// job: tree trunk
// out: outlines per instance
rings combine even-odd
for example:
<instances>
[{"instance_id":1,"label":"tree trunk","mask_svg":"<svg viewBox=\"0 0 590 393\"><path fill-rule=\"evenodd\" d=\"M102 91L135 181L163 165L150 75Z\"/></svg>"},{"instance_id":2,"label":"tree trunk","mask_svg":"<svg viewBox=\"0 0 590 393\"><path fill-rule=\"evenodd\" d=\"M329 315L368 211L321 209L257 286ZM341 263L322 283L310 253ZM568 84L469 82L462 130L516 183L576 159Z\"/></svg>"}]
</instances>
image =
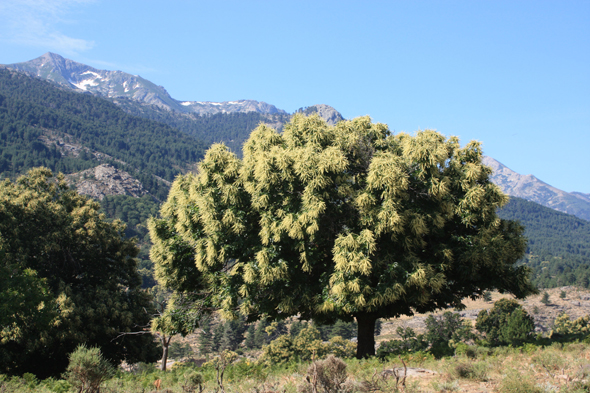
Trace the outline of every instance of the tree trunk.
<instances>
[{"instance_id":1,"label":"tree trunk","mask_svg":"<svg viewBox=\"0 0 590 393\"><path fill-rule=\"evenodd\" d=\"M162 354L162 358L161 371L166 371L168 354L169 347L171 336L167 338L165 334L162 334L161 339L163 353Z\"/></svg>"},{"instance_id":2,"label":"tree trunk","mask_svg":"<svg viewBox=\"0 0 590 393\"><path fill-rule=\"evenodd\" d=\"M356 356L358 359L371 357L375 355L375 342L374 335L375 323L377 319L376 315L371 313L361 313L354 316L356 317L358 327L357 340L357 352Z\"/></svg>"}]
</instances>

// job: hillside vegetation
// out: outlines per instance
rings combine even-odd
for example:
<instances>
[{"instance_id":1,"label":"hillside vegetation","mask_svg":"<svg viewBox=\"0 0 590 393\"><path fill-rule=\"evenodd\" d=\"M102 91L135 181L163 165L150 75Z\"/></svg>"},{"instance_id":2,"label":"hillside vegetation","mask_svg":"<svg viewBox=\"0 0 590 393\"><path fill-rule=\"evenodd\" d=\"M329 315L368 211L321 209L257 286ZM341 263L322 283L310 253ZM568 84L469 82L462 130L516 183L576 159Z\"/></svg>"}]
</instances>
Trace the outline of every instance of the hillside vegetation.
<instances>
[{"instance_id":1,"label":"hillside vegetation","mask_svg":"<svg viewBox=\"0 0 590 393\"><path fill-rule=\"evenodd\" d=\"M89 168L105 162L128 172L141 181L146 189L161 200L167 196L168 186L165 181L169 182L203 157L205 144L192 137L161 123L129 115L109 101L87 94L81 94L67 91L47 82L0 68L0 173L12 178L35 166L45 166L55 171L70 173Z\"/></svg>"},{"instance_id":2,"label":"hillside vegetation","mask_svg":"<svg viewBox=\"0 0 590 393\"><path fill-rule=\"evenodd\" d=\"M590 222L540 205L520 198L511 197L510 201L503 209L499 210L499 216L504 219L517 220L525 227L525 235L529 241L524 263L533 268L533 280L536 285L547 288L568 285L576 285L586 288L590 287Z\"/></svg>"}]
</instances>

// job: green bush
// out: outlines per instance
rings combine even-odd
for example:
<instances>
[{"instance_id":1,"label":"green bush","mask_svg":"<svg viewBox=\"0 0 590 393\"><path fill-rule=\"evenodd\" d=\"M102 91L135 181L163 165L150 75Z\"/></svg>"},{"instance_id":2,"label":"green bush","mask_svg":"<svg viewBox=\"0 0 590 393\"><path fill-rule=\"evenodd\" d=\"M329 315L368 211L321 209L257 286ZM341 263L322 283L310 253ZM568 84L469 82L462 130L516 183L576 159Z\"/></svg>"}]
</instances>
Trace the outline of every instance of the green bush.
<instances>
[{"instance_id":1,"label":"green bush","mask_svg":"<svg viewBox=\"0 0 590 393\"><path fill-rule=\"evenodd\" d=\"M350 357L354 356L356 349L356 344L337 336L330 339L328 343L322 342L319 330L314 325L308 324L300 330L297 336L293 338L291 335L283 335L272 341L267 345L263 346L261 355L258 361L268 364L276 364L285 363L294 360L303 361L322 358L329 354L335 355L339 357Z\"/></svg>"},{"instance_id":2,"label":"green bush","mask_svg":"<svg viewBox=\"0 0 590 393\"><path fill-rule=\"evenodd\" d=\"M483 309L478 315L475 326L477 330L485 334L487 341L492 345L518 345L532 338L532 334L534 330L534 320L522 307L519 303L514 300L508 299L500 299L495 303L493 308L489 312Z\"/></svg>"},{"instance_id":3,"label":"green bush","mask_svg":"<svg viewBox=\"0 0 590 393\"><path fill-rule=\"evenodd\" d=\"M436 357L449 356L453 355L456 347L459 343L470 340L473 336L470 324L464 322L459 313L446 312L440 316L429 315L425 320L426 328L426 334L416 335L413 329L398 327L397 332L402 340L393 340L382 342L376 354L381 358L388 356L427 350Z\"/></svg>"},{"instance_id":4,"label":"green bush","mask_svg":"<svg viewBox=\"0 0 590 393\"><path fill-rule=\"evenodd\" d=\"M474 363L475 362L466 363L462 362L455 365L454 370L454 374L459 378L469 379L476 380L484 382L488 380L488 375L487 373L488 365L484 363L480 362Z\"/></svg>"},{"instance_id":5,"label":"green bush","mask_svg":"<svg viewBox=\"0 0 590 393\"><path fill-rule=\"evenodd\" d=\"M381 343L377 351L377 356L382 359L388 356L394 355L398 355L409 352L425 351L429 346L429 344L424 337L424 335L416 335L415 331L411 328L406 328L398 327L396 332L402 338L400 339L390 340L381 342Z\"/></svg>"},{"instance_id":6,"label":"green bush","mask_svg":"<svg viewBox=\"0 0 590 393\"><path fill-rule=\"evenodd\" d=\"M80 393L93 393L98 392L102 382L111 377L114 373L113 367L104 359L99 348L88 348L84 345L80 345L69 357L69 364L63 377Z\"/></svg>"}]
</instances>

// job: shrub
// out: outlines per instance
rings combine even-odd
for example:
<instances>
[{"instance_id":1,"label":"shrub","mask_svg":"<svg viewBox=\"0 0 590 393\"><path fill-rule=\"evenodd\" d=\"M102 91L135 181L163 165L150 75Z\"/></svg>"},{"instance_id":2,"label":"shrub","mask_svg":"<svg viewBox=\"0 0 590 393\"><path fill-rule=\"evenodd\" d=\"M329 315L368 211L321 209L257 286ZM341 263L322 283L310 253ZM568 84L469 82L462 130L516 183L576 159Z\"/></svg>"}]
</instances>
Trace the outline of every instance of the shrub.
<instances>
[{"instance_id":1,"label":"shrub","mask_svg":"<svg viewBox=\"0 0 590 393\"><path fill-rule=\"evenodd\" d=\"M506 375L502 381L498 390L501 393L543 393L544 389L537 387L531 377L525 374L520 374L516 372L511 372L507 375Z\"/></svg>"},{"instance_id":2,"label":"shrub","mask_svg":"<svg viewBox=\"0 0 590 393\"><path fill-rule=\"evenodd\" d=\"M297 336L293 338L289 335L283 335L272 341L268 345L264 346L259 361L269 364L276 364L285 363L294 360L301 360L301 361L324 358L327 354L332 354L339 357L351 357L355 355L356 345L350 341L338 336L331 338L328 343L323 343L320 338L320 333L312 324L308 324L304 328L300 330Z\"/></svg>"},{"instance_id":3,"label":"shrub","mask_svg":"<svg viewBox=\"0 0 590 393\"><path fill-rule=\"evenodd\" d=\"M456 365L454 369L454 374L459 378L469 379L481 381L485 382L488 378L487 369L487 365L481 362L477 363L465 363L461 362Z\"/></svg>"},{"instance_id":4,"label":"shrub","mask_svg":"<svg viewBox=\"0 0 590 393\"><path fill-rule=\"evenodd\" d=\"M493 345L519 344L531 338L534 328L534 320L522 307L519 303L514 300L508 299L500 299L495 303L493 308L489 312L483 309L478 315L475 326L477 330L485 334L487 340Z\"/></svg>"},{"instance_id":5,"label":"shrub","mask_svg":"<svg viewBox=\"0 0 590 393\"><path fill-rule=\"evenodd\" d=\"M550 302L549 294L546 292L544 292L540 301L545 305L548 305Z\"/></svg>"},{"instance_id":6,"label":"shrub","mask_svg":"<svg viewBox=\"0 0 590 393\"><path fill-rule=\"evenodd\" d=\"M194 392L198 389L200 393L203 390L202 385L204 380L203 375L195 371L189 371L184 374L184 383L182 387L184 392Z\"/></svg>"},{"instance_id":7,"label":"shrub","mask_svg":"<svg viewBox=\"0 0 590 393\"><path fill-rule=\"evenodd\" d=\"M397 340L382 341L377 351L377 356L383 359L388 356L394 355L398 355L409 352L414 352L423 351L428 348L429 344L424 338L424 335L416 335L415 331L411 328L406 328L398 327L396 332L401 338L401 340Z\"/></svg>"},{"instance_id":8,"label":"shrub","mask_svg":"<svg viewBox=\"0 0 590 393\"><path fill-rule=\"evenodd\" d=\"M325 360L313 362L308 368L305 382L297 388L302 393L320 392L331 393L341 393L349 391L351 387L346 384L347 376L346 369L347 365L339 358L330 355Z\"/></svg>"},{"instance_id":9,"label":"shrub","mask_svg":"<svg viewBox=\"0 0 590 393\"><path fill-rule=\"evenodd\" d=\"M75 351L70 354L69 359L69 364L63 377L79 392L90 393L99 392L99 388L102 382L111 377L114 373L113 367L104 359L99 348L94 347L88 348L84 345L79 345Z\"/></svg>"},{"instance_id":10,"label":"shrub","mask_svg":"<svg viewBox=\"0 0 590 393\"><path fill-rule=\"evenodd\" d=\"M321 339L320 332L313 325L309 324L302 329L293 341L293 349L297 357L301 360L311 360L312 357L319 358L323 357L327 352L327 347L323 343Z\"/></svg>"},{"instance_id":11,"label":"shrub","mask_svg":"<svg viewBox=\"0 0 590 393\"><path fill-rule=\"evenodd\" d=\"M335 336L330 339L328 344L327 351L333 355L339 358L350 358L355 356L356 352L356 344L339 336Z\"/></svg>"},{"instance_id":12,"label":"shrub","mask_svg":"<svg viewBox=\"0 0 590 393\"><path fill-rule=\"evenodd\" d=\"M263 346L261 355L259 360L270 365L274 364L278 364L287 362L292 359L294 354L293 345L293 341L290 336L284 335L274 340L267 345Z\"/></svg>"},{"instance_id":13,"label":"shrub","mask_svg":"<svg viewBox=\"0 0 590 393\"><path fill-rule=\"evenodd\" d=\"M455 355L461 356L465 356L468 358L472 359L476 359L477 357L477 347L472 345L469 345L465 343L458 343L455 348Z\"/></svg>"},{"instance_id":14,"label":"shrub","mask_svg":"<svg viewBox=\"0 0 590 393\"><path fill-rule=\"evenodd\" d=\"M569 315L565 313L562 313L555 319L553 328L551 334L552 337L556 334L570 336L587 336L590 332L590 315L584 316L586 317L581 317L571 322Z\"/></svg>"}]
</instances>

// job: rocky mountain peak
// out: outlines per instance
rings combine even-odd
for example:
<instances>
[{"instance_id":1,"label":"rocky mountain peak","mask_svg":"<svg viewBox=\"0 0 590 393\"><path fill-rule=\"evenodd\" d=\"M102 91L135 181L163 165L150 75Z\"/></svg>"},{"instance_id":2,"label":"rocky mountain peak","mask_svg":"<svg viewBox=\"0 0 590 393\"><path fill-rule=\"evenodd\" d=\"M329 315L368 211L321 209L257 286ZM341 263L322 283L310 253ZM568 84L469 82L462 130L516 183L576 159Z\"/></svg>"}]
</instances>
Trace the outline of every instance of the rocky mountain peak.
<instances>
[{"instance_id":1,"label":"rocky mountain peak","mask_svg":"<svg viewBox=\"0 0 590 393\"><path fill-rule=\"evenodd\" d=\"M301 108L296 112L301 113L306 115L310 115L316 113L324 120L330 125L334 125L340 121L345 119L343 117L337 110L330 106L325 104L317 104L305 108Z\"/></svg>"},{"instance_id":2,"label":"rocky mountain peak","mask_svg":"<svg viewBox=\"0 0 590 393\"><path fill-rule=\"evenodd\" d=\"M188 113L207 114L243 112L258 112L264 114L286 114L285 110L280 110L273 105L252 100L244 100L220 102L198 101L179 101L172 98L164 87L155 84L139 76L130 74L120 71L99 70L87 65L67 59L55 53L48 52L38 58L25 62L5 65L5 67L26 73L58 84L67 88L79 91L85 91L115 100L119 98L126 98L143 105L154 105L164 110Z\"/></svg>"}]
</instances>

